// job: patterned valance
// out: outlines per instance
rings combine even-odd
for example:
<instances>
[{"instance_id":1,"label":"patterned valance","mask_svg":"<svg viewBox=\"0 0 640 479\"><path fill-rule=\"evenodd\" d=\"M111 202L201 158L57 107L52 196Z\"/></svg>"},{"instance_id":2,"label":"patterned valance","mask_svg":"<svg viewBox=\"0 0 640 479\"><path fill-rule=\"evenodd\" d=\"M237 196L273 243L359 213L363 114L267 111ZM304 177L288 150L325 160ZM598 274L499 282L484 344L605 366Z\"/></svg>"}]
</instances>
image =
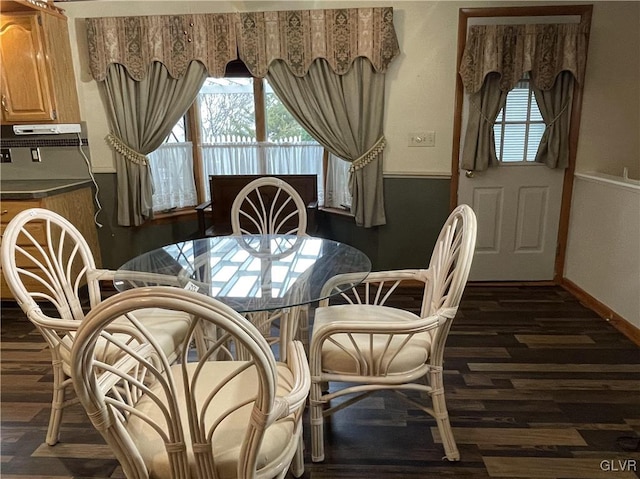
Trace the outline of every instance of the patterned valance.
<instances>
[{"instance_id":1,"label":"patterned valance","mask_svg":"<svg viewBox=\"0 0 640 479\"><path fill-rule=\"evenodd\" d=\"M356 57L367 57L377 71L385 71L391 60L400 53L393 23L393 9L389 7L369 8L213 14L196 14L90 18L86 19L90 67L93 78L99 81L104 80L108 64L117 63L125 66L132 78L139 80L145 77L150 63L154 61L162 62L174 78L182 77L191 61L196 60L204 63L210 76L223 77L228 62L240 56L254 76L263 77L274 60L284 60L296 76L305 76L310 64L317 58L325 58L337 74L345 74Z\"/></svg>"},{"instance_id":2,"label":"patterned valance","mask_svg":"<svg viewBox=\"0 0 640 479\"><path fill-rule=\"evenodd\" d=\"M124 65L133 79L140 80L146 76L150 64L154 61L163 63L173 78L183 77L189 63L194 60L198 60L205 65L210 75L220 77L224 76L225 68L228 62L237 58L237 44L235 34L236 14L188 14L186 15L170 15L92 18L86 19L90 67L93 78L99 81L104 80L108 64L117 63Z\"/></svg>"},{"instance_id":3,"label":"patterned valance","mask_svg":"<svg viewBox=\"0 0 640 479\"><path fill-rule=\"evenodd\" d=\"M468 39L463 54L459 72L466 91L474 93L480 90L487 74L494 72L501 74L500 87L503 92L513 89L525 72L530 72L532 80L537 87L546 91L553 87L556 76L562 71L570 71L578 82L582 82L586 64L586 53L588 38L588 27L582 24L527 24L525 25L478 25L470 27Z\"/></svg>"},{"instance_id":4,"label":"patterned valance","mask_svg":"<svg viewBox=\"0 0 640 479\"><path fill-rule=\"evenodd\" d=\"M385 71L392 59L399 54L399 47L393 23L393 9L389 7L381 8L337 9L241 13L238 35L240 57L254 76L263 77L274 60L284 60L295 76L304 76L312 62L318 58L325 59L337 75L348 71L354 59L358 57L366 57L378 72Z\"/></svg>"}]
</instances>

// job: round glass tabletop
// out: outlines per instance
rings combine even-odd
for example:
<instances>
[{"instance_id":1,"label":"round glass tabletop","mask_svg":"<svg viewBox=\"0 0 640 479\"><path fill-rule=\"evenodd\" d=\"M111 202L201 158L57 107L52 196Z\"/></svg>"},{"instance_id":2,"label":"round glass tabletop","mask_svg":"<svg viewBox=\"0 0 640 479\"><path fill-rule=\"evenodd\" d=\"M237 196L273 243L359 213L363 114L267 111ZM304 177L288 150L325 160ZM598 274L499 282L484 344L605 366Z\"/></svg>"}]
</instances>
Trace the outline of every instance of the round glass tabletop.
<instances>
[{"instance_id":1,"label":"round glass tabletop","mask_svg":"<svg viewBox=\"0 0 640 479\"><path fill-rule=\"evenodd\" d=\"M315 302L339 291L326 292L322 289L327 280L337 275L349 274L349 281L343 288L358 284L367 276L371 268L370 260L364 253L348 245L323 238L285 235L246 235L204 238L172 244L143 254L123 264L116 272L114 282L116 289L120 291L137 287L160 285L173 286L200 292L216 298L240 312L267 311Z\"/></svg>"}]
</instances>

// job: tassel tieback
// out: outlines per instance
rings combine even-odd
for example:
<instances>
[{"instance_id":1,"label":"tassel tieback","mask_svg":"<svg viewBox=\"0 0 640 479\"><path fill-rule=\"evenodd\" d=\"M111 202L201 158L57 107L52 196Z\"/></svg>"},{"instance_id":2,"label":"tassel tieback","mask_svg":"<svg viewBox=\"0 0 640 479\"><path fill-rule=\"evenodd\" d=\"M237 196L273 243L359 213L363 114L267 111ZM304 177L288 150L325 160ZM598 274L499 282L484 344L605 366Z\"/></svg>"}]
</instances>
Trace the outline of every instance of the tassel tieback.
<instances>
[{"instance_id":1,"label":"tassel tieback","mask_svg":"<svg viewBox=\"0 0 640 479\"><path fill-rule=\"evenodd\" d=\"M377 157L384 149L386 145L386 141L384 136L381 136L375 144L363 155L353 161L349 169L351 173L355 171L363 168Z\"/></svg>"},{"instance_id":2,"label":"tassel tieback","mask_svg":"<svg viewBox=\"0 0 640 479\"><path fill-rule=\"evenodd\" d=\"M138 152L134 150L128 146L119 138L110 132L105 138L114 150L133 163L144 166L148 166L149 162L147 156Z\"/></svg>"}]
</instances>

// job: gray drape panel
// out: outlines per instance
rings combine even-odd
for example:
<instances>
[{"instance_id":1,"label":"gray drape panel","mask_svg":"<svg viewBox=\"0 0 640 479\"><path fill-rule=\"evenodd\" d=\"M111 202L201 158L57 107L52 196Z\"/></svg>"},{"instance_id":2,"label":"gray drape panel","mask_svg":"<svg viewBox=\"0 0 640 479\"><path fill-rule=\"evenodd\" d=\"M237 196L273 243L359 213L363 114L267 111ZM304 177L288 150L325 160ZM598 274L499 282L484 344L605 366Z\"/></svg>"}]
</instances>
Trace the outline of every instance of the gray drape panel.
<instances>
[{"instance_id":1,"label":"gray drape panel","mask_svg":"<svg viewBox=\"0 0 640 479\"><path fill-rule=\"evenodd\" d=\"M206 68L199 62L195 61L190 63L184 76L177 79L171 77L164 65L158 62L151 63L148 75L140 81L132 80L125 67L119 64L109 65L105 80L98 83L105 102L111 132L107 138L115 152L117 179L118 224L124 226L140 225L152 216L152 203L153 185L146 155L159 147L175 125L193 102L207 76Z\"/></svg>"},{"instance_id":2,"label":"gray drape panel","mask_svg":"<svg viewBox=\"0 0 640 479\"><path fill-rule=\"evenodd\" d=\"M500 74L491 73L486 76L482 88L477 92L470 95L469 102L469 115L463 148L461 165L462 169L474 171L484 171L490 166L496 166L498 163L495 146L494 126L497 116L506 102L507 92L500 89Z\"/></svg>"},{"instance_id":3,"label":"gray drape panel","mask_svg":"<svg viewBox=\"0 0 640 479\"><path fill-rule=\"evenodd\" d=\"M304 77L295 77L283 61L275 61L270 65L267 77L274 91L292 114L319 143L332 153L352 163L352 170L350 174L350 188L352 196L351 210L358 225L368 227L386 224L384 206L382 164L384 99L384 73L376 73L368 59L360 57L355 59L350 70L342 75L335 74L324 58L315 60Z\"/></svg>"},{"instance_id":4,"label":"gray drape panel","mask_svg":"<svg viewBox=\"0 0 640 479\"><path fill-rule=\"evenodd\" d=\"M551 168L566 168L569 163L569 139L570 115L573 95L574 78L572 72L562 71L556 78L554 86L549 90L542 90L536 87L533 81L532 86L535 98L546 126L535 158L536 162L544 163Z\"/></svg>"}]
</instances>

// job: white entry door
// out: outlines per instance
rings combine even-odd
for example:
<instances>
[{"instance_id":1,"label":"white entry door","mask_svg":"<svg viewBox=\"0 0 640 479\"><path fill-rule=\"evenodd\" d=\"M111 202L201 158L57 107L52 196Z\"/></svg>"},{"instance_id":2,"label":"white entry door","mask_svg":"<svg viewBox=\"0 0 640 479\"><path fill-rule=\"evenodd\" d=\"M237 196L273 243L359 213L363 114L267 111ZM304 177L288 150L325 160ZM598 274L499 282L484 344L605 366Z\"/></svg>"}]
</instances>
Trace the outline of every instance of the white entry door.
<instances>
[{"instance_id":1,"label":"white entry door","mask_svg":"<svg viewBox=\"0 0 640 479\"><path fill-rule=\"evenodd\" d=\"M469 279L475 281L536 281L553 279L564 173L564 169L550 169L542 164L525 164L503 165L480 172L474 172L469 178L464 170L460 170L458 202L470 205L477 215L478 231L475 256L473 261Z\"/></svg>"}]
</instances>

